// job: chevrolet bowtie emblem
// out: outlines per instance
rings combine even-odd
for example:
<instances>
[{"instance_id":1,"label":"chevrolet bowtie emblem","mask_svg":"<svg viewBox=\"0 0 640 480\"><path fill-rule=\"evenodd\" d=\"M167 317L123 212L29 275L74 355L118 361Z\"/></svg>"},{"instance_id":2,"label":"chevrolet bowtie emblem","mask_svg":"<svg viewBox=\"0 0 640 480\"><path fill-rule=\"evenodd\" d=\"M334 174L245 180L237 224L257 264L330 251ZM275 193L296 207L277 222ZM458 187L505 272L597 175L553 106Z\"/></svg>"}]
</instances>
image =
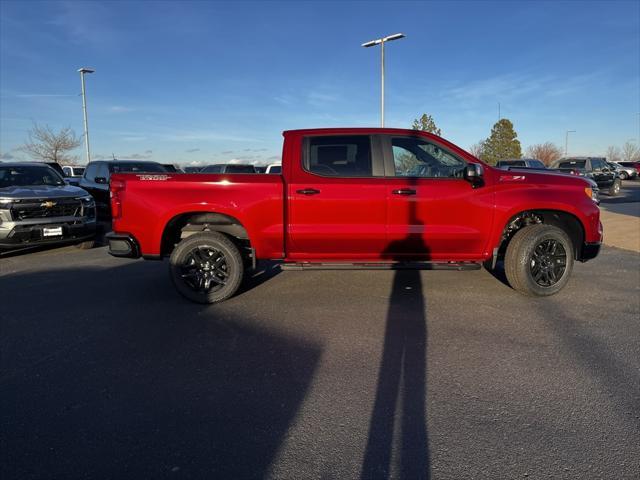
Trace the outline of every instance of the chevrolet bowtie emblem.
<instances>
[{"instance_id":1,"label":"chevrolet bowtie emblem","mask_svg":"<svg viewBox=\"0 0 640 480\"><path fill-rule=\"evenodd\" d=\"M50 208L54 207L56 204L56 202L50 201L46 201L42 203L41 202L41 207Z\"/></svg>"}]
</instances>

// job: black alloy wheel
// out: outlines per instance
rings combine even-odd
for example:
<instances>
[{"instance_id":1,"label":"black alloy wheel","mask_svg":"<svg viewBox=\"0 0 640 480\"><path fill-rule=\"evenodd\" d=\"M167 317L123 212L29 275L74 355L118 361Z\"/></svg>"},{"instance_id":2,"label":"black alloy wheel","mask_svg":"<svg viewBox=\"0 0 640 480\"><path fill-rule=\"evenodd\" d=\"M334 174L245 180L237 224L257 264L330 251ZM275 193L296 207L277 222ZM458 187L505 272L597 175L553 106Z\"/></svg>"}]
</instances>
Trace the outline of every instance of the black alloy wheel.
<instances>
[{"instance_id":1,"label":"black alloy wheel","mask_svg":"<svg viewBox=\"0 0 640 480\"><path fill-rule=\"evenodd\" d=\"M504 259L505 274L511 287L523 294L531 296L549 296L558 292L568 283L572 270L575 256L573 243L566 231L554 225L538 224L525 227L517 231L507 246Z\"/></svg>"},{"instance_id":2,"label":"black alloy wheel","mask_svg":"<svg viewBox=\"0 0 640 480\"><path fill-rule=\"evenodd\" d=\"M180 293L191 301L208 304L215 303L225 300L233 295L239 287L243 277L244 269L243 259L238 249L231 239L223 234L216 232L202 232L190 236L181 241L172 252L170 260L170 275L175 287Z\"/></svg>"},{"instance_id":3,"label":"black alloy wheel","mask_svg":"<svg viewBox=\"0 0 640 480\"><path fill-rule=\"evenodd\" d=\"M196 246L186 255L181 268L181 276L185 283L195 291L207 292L222 288L226 283L228 276L226 259L223 253L213 247L204 245L206 246Z\"/></svg>"},{"instance_id":4,"label":"black alloy wheel","mask_svg":"<svg viewBox=\"0 0 640 480\"><path fill-rule=\"evenodd\" d=\"M566 269L567 257L564 247L557 241L553 239L547 239L538 244L535 248L533 252L530 264L531 275L537 284L543 287L549 287L557 283L562 277Z\"/></svg>"}]
</instances>

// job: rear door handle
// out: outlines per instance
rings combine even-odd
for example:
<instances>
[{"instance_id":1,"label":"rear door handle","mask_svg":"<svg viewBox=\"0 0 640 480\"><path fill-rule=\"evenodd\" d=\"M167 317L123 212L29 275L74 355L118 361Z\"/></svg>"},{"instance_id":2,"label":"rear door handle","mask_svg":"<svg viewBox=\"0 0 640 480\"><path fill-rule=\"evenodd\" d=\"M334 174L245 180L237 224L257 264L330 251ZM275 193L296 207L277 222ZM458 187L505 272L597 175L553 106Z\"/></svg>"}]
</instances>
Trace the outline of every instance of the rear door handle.
<instances>
[{"instance_id":1,"label":"rear door handle","mask_svg":"<svg viewBox=\"0 0 640 480\"><path fill-rule=\"evenodd\" d=\"M414 195L417 193L415 189L398 189L392 191L392 194L397 195Z\"/></svg>"},{"instance_id":2,"label":"rear door handle","mask_svg":"<svg viewBox=\"0 0 640 480\"><path fill-rule=\"evenodd\" d=\"M301 189L296 191L297 193L309 196L309 195L313 195L321 193L320 192L320 190L315 189L311 188L307 188L305 189Z\"/></svg>"}]
</instances>

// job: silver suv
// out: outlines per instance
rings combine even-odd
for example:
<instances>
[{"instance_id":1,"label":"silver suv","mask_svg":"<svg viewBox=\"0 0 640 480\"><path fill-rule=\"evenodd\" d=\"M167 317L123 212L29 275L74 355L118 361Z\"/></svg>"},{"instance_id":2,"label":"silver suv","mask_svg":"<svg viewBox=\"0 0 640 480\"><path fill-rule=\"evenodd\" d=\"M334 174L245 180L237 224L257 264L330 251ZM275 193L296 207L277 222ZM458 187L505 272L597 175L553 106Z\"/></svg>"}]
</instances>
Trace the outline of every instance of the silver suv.
<instances>
[{"instance_id":1,"label":"silver suv","mask_svg":"<svg viewBox=\"0 0 640 480\"><path fill-rule=\"evenodd\" d=\"M92 248L96 229L96 213L94 200L86 191L78 187L66 184L61 175L44 163L4 162L0 164L0 251L27 248L44 244L77 243L82 248Z\"/></svg>"}]
</instances>

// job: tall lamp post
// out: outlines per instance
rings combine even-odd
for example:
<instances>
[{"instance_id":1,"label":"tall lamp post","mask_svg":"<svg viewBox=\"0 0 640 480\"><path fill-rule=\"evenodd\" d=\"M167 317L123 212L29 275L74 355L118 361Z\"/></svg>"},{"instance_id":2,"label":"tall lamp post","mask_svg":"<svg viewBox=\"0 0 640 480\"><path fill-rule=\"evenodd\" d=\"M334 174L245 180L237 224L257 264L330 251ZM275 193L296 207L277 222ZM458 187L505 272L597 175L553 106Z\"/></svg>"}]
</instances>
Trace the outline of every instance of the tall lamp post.
<instances>
[{"instance_id":1,"label":"tall lamp post","mask_svg":"<svg viewBox=\"0 0 640 480\"><path fill-rule=\"evenodd\" d=\"M84 132L86 152L86 159L88 164L90 161L90 151L88 129L87 110L86 106L85 83L84 77L85 73L91 74L96 71L90 68L84 67L79 69L78 70L81 78L82 96L83 109L84 123Z\"/></svg>"},{"instance_id":2,"label":"tall lamp post","mask_svg":"<svg viewBox=\"0 0 640 480\"><path fill-rule=\"evenodd\" d=\"M381 127L384 127L385 88L385 72L384 49L384 44L389 41L396 40L406 37L401 33L396 34L390 35L385 37L370 41L362 44L362 47L366 48L374 46L380 44L381 48Z\"/></svg>"},{"instance_id":3,"label":"tall lamp post","mask_svg":"<svg viewBox=\"0 0 640 480\"><path fill-rule=\"evenodd\" d=\"M566 130L565 141L565 158L568 154L568 143L569 133L576 133L576 131L572 130L568 130L567 132Z\"/></svg>"}]
</instances>

